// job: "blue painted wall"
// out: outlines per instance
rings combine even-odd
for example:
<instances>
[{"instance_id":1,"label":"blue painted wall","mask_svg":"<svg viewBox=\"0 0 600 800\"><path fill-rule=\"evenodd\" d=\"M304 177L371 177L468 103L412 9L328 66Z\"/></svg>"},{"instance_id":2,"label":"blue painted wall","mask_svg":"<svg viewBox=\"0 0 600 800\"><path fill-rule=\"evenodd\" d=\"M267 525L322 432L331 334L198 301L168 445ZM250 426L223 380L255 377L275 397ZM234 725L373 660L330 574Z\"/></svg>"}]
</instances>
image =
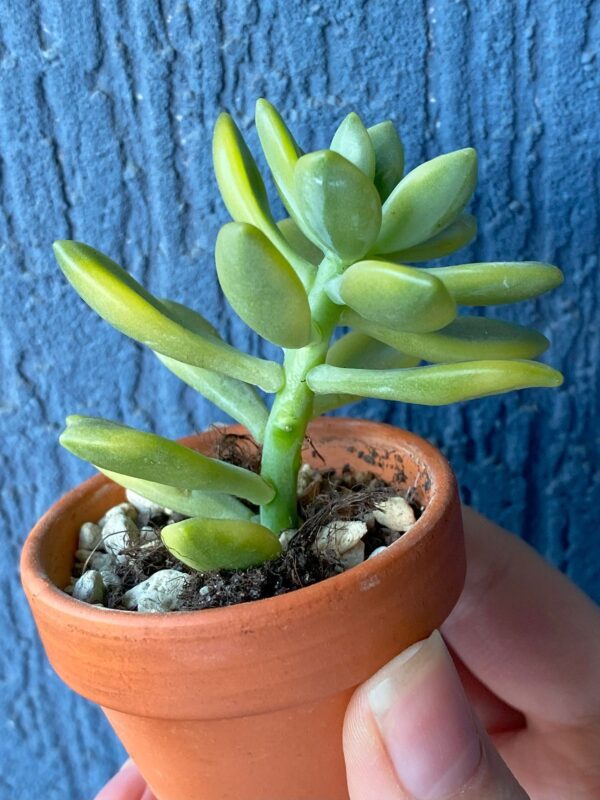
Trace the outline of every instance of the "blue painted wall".
<instances>
[{"instance_id":1,"label":"blue painted wall","mask_svg":"<svg viewBox=\"0 0 600 800\"><path fill-rule=\"evenodd\" d=\"M0 797L12 800L88 800L123 757L100 713L62 687L45 661L18 584L16 568L20 546L32 522L61 493L90 471L57 447L56 439L67 412L104 415L175 437L223 417L168 376L142 348L116 334L84 307L58 274L49 249L53 238L81 238L112 254L157 293L197 305L236 345L269 353L226 309L212 273L212 247L224 214L211 173L210 131L219 109L231 109L255 147L252 113L255 97L265 95L281 107L305 148L326 145L335 125L353 108L370 124L391 116L403 132L410 166L444 151L472 144L479 150L482 180L474 205L481 231L468 256L474 260L542 258L562 266L567 284L553 295L501 314L542 329L554 342L549 360L565 372L567 384L557 392L532 391L443 409L401 408L366 402L352 412L405 425L437 442L454 463L465 498L522 535L595 597L599 597L599 385L600 333L598 325L599 108L600 4L597 0L387 0L174 2L151 0L42 0L38 3L5 0L0 11L0 258L1 264L0 523L4 557L0 562Z\"/></svg>"}]
</instances>

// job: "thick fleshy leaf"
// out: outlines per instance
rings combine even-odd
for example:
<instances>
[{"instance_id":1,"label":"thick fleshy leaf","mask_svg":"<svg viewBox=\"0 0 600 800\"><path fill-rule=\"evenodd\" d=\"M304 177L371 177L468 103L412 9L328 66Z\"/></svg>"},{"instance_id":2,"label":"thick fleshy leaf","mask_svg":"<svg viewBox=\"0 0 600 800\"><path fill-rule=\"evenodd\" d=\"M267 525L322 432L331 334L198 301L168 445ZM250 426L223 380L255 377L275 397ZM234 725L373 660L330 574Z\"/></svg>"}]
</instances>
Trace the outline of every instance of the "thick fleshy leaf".
<instances>
[{"instance_id":1,"label":"thick fleshy leaf","mask_svg":"<svg viewBox=\"0 0 600 800\"><path fill-rule=\"evenodd\" d=\"M402 353L397 350L358 331L351 331L343 336L331 345L326 356L326 363L340 367L382 369L391 369L411 367L418 365L419 359Z\"/></svg>"},{"instance_id":2,"label":"thick fleshy leaf","mask_svg":"<svg viewBox=\"0 0 600 800\"><path fill-rule=\"evenodd\" d=\"M370 180L374 179L376 163L375 151L370 136L360 118L354 111L347 115L338 128L331 142L330 149L338 153L347 159L363 172Z\"/></svg>"},{"instance_id":3,"label":"thick fleshy leaf","mask_svg":"<svg viewBox=\"0 0 600 800\"><path fill-rule=\"evenodd\" d=\"M391 328L417 332L433 331L443 327L456 317L456 304L441 281L424 271L416 268L388 263L378 260L365 260L352 265L340 276L330 281L326 288L334 302L340 300L363 317Z\"/></svg>"},{"instance_id":4,"label":"thick fleshy leaf","mask_svg":"<svg viewBox=\"0 0 600 800\"><path fill-rule=\"evenodd\" d=\"M232 218L237 221L250 223L261 229L274 225L265 186L255 161L236 124L230 115L224 112L219 115L215 125L213 139L213 161L216 178L225 205Z\"/></svg>"},{"instance_id":5,"label":"thick fleshy leaf","mask_svg":"<svg viewBox=\"0 0 600 800\"><path fill-rule=\"evenodd\" d=\"M295 166L295 192L300 209L305 232L313 242L322 249L333 253L343 261L350 262L361 258L374 243L381 223L381 206L379 196L373 184L359 169L338 153L322 150L301 157Z\"/></svg>"},{"instance_id":6,"label":"thick fleshy leaf","mask_svg":"<svg viewBox=\"0 0 600 800\"><path fill-rule=\"evenodd\" d=\"M404 148L399 136L392 122L388 120L368 128L367 131L374 148L376 159L374 182L382 201L385 201L402 178L404 170Z\"/></svg>"},{"instance_id":7,"label":"thick fleshy leaf","mask_svg":"<svg viewBox=\"0 0 600 800\"><path fill-rule=\"evenodd\" d=\"M281 548L278 537L268 529L254 522L235 520L194 518L164 526L161 533L162 541L173 556L190 567L202 572L224 569L232 570L245 569L279 557Z\"/></svg>"},{"instance_id":8,"label":"thick fleshy leaf","mask_svg":"<svg viewBox=\"0 0 600 800\"><path fill-rule=\"evenodd\" d=\"M302 152L276 108L265 99L261 98L256 102L255 122L262 148L268 165L282 200L290 213L297 213L297 206L294 199L294 167Z\"/></svg>"},{"instance_id":9,"label":"thick fleshy leaf","mask_svg":"<svg viewBox=\"0 0 600 800\"><path fill-rule=\"evenodd\" d=\"M558 267L542 262L492 262L488 263L471 263L439 268L431 268L426 271L442 281L458 304L483 306L510 303L535 297L560 285L564 281L564 276Z\"/></svg>"},{"instance_id":10,"label":"thick fleshy leaf","mask_svg":"<svg viewBox=\"0 0 600 800\"><path fill-rule=\"evenodd\" d=\"M158 301L169 317L177 322L189 330L200 335L208 334L216 338L221 339L220 335L215 327L197 311L176 301L161 297Z\"/></svg>"},{"instance_id":11,"label":"thick fleshy leaf","mask_svg":"<svg viewBox=\"0 0 600 800\"><path fill-rule=\"evenodd\" d=\"M325 394L321 395L315 395L313 401L313 412L312 417L316 418L330 411L337 409L346 405L361 401L363 398L348 394Z\"/></svg>"},{"instance_id":12,"label":"thick fleshy leaf","mask_svg":"<svg viewBox=\"0 0 600 800\"><path fill-rule=\"evenodd\" d=\"M247 470L215 459L209 458L192 449L155 434L139 431L129 427L98 418L82 416L67 417L67 426L60 438L61 444L71 452L101 469L183 489L194 489L209 492L225 492L258 504L269 503L275 491L259 476Z\"/></svg>"},{"instance_id":13,"label":"thick fleshy leaf","mask_svg":"<svg viewBox=\"0 0 600 800\"><path fill-rule=\"evenodd\" d=\"M205 334L196 327L193 331L181 317L185 313L202 318L194 312L178 304L177 316L164 304L148 292L110 258L84 244L70 241L60 241L54 243L54 251L60 267L71 284L87 304L113 326L130 337L148 346L154 351L191 365L215 370L250 383L257 384L267 391L277 392L284 380L281 365L242 353L223 342L211 333L210 325Z\"/></svg>"},{"instance_id":14,"label":"thick fleshy leaf","mask_svg":"<svg viewBox=\"0 0 600 800\"><path fill-rule=\"evenodd\" d=\"M375 369L391 369L413 367L419 363L419 359L404 354L360 332L351 331L332 344L327 353L326 363L335 366L362 369L370 368ZM313 403L313 417L317 417L327 412L352 403L359 402L362 398L349 394L330 394L326 395L315 395Z\"/></svg>"},{"instance_id":15,"label":"thick fleshy leaf","mask_svg":"<svg viewBox=\"0 0 600 800\"><path fill-rule=\"evenodd\" d=\"M307 238L293 219L289 218L285 218L277 223L279 229L289 244L295 252L307 261L316 266L323 260L324 256L323 252Z\"/></svg>"},{"instance_id":16,"label":"thick fleshy leaf","mask_svg":"<svg viewBox=\"0 0 600 800\"><path fill-rule=\"evenodd\" d=\"M242 223L229 223L222 227L218 235L215 254L218 278L226 298L239 316L254 330L267 340L286 348L299 348L309 343L312 333L311 314L306 293L298 276L281 254L255 226Z\"/></svg>"},{"instance_id":17,"label":"thick fleshy leaf","mask_svg":"<svg viewBox=\"0 0 600 800\"><path fill-rule=\"evenodd\" d=\"M365 370L347 369L324 365L313 368L307 375L307 382L312 391L325 395L350 392L360 396L418 404L436 406L531 387L556 387L562 383L562 375L547 365L531 361L512 360L500 361L481 360L454 364L443 364L396 370Z\"/></svg>"},{"instance_id":18,"label":"thick fleshy leaf","mask_svg":"<svg viewBox=\"0 0 600 800\"><path fill-rule=\"evenodd\" d=\"M252 509L231 495L219 493L212 493L195 490L187 490L125 475L99 468L101 472L116 483L139 494L149 500L179 513L189 516L204 516L213 518L240 519L250 519L253 515Z\"/></svg>"},{"instance_id":19,"label":"thick fleshy leaf","mask_svg":"<svg viewBox=\"0 0 600 800\"><path fill-rule=\"evenodd\" d=\"M215 371L191 366L165 356L155 353L160 362L181 380L249 430L252 435L257 442L262 442L268 415L268 410L264 402L256 390L248 384L221 374Z\"/></svg>"},{"instance_id":20,"label":"thick fleshy leaf","mask_svg":"<svg viewBox=\"0 0 600 800\"><path fill-rule=\"evenodd\" d=\"M263 400L253 386L215 371L191 366L155 352L161 363L183 381L247 428L258 442L261 442L268 415L268 410ZM209 333L218 338L218 333L209 322L196 312L174 301L161 299L162 305L166 307L171 316L198 334Z\"/></svg>"},{"instance_id":21,"label":"thick fleshy leaf","mask_svg":"<svg viewBox=\"0 0 600 800\"><path fill-rule=\"evenodd\" d=\"M386 259L398 263L422 262L441 258L458 250L470 243L475 237L477 233L477 222L474 216L464 212L452 223L440 233L424 242L408 249L386 254Z\"/></svg>"},{"instance_id":22,"label":"thick fleshy leaf","mask_svg":"<svg viewBox=\"0 0 600 800\"><path fill-rule=\"evenodd\" d=\"M356 328L402 352L430 362L457 362L469 360L492 359L528 359L537 357L547 349L549 343L545 336L534 330L503 321L481 317L459 317L443 329L438 331L420 334L394 330L365 320L352 311L346 311L342 314L341 323Z\"/></svg>"},{"instance_id":23,"label":"thick fleshy leaf","mask_svg":"<svg viewBox=\"0 0 600 800\"><path fill-rule=\"evenodd\" d=\"M433 159L415 168L399 183L383 205L381 230L372 251L378 253L388 253L412 247L433 237L453 222L462 211L472 194L476 185L477 169L476 152L471 148L465 148Z\"/></svg>"},{"instance_id":24,"label":"thick fleshy leaf","mask_svg":"<svg viewBox=\"0 0 600 800\"><path fill-rule=\"evenodd\" d=\"M279 230L271 212L265 186L255 161L240 132L230 115L223 113L219 117L215 126L213 141L213 158L215 173L221 194L227 209L235 221L249 223L260 229L290 262L304 283L309 284L313 277L313 271L309 264L295 254Z\"/></svg>"}]
</instances>

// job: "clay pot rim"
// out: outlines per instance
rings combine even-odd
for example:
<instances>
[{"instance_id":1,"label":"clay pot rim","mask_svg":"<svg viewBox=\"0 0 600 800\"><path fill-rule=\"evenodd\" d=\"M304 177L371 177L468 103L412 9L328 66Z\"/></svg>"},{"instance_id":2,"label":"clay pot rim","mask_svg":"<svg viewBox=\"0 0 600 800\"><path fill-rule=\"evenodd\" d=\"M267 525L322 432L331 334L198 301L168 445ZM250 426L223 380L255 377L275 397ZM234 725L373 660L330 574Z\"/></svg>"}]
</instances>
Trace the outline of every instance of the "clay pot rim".
<instances>
[{"instance_id":1,"label":"clay pot rim","mask_svg":"<svg viewBox=\"0 0 600 800\"><path fill-rule=\"evenodd\" d=\"M197 626L222 626L225 631L241 630L249 623L255 623L263 611L281 611L280 619L292 613L301 613L304 606L309 607L322 600L334 589L340 592L358 582L367 589L372 581L376 581L380 568L397 559L428 535L451 501L454 483L450 465L440 451L426 440L412 432L384 423L375 423L401 436L410 456L427 467L431 486L429 500L421 516L412 527L382 553L349 570L312 585L281 595L219 608L150 613L96 607L73 598L53 583L44 570L40 553L43 540L58 523L59 518L82 498L113 483L101 473L91 477L67 492L47 510L32 529L23 546L20 567L21 574L27 574L27 593L58 614L76 619L80 623L150 628L158 632L164 628L177 629ZM316 419L310 424L316 439L321 421L348 429L348 441L360 441L360 433L355 437L352 429L375 421L360 418L337 417ZM201 434L194 434L179 441L189 445ZM232 424L225 428L231 432L243 431L242 426Z\"/></svg>"}]
</instances>

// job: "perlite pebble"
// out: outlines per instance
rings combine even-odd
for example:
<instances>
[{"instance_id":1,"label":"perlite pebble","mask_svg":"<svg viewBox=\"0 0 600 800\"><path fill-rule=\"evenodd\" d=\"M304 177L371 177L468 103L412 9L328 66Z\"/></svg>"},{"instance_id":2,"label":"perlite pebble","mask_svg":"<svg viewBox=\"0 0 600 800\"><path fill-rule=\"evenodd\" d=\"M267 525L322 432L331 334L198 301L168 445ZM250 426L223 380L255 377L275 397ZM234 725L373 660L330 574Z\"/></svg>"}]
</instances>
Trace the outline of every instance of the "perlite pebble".
<instances>
[{"instance_id":1,"label":"perlite pebble","mask_svg":"<svg viewBox=\"0 0 600 800\"><path fill-rule=\"evenodd\" d=\"M379 503L372 513L379 524L397 532L406 532L415 522L415 518L414 511L406 500L400 496L394 496Z\"/></svg>"},{"instance_id":2,"label":"perlite pebble","mask_svg":"<svg viewBox=\"0 0 600 800\"><path fill-rule=\"evenodd\" d=\"M126 489L126 495L127 499L131 505L135 507L137 511L148 515L149 518L163 514L163 507L160 505L149 500L129 489Z\"/></svg>"},{"instance_id":3,"label":"perlite pebble","mask_svg":"<svg viewBox=\"0 0 600 800\"><path fill-rule=\"evenodd\" d=\"M90 569L94 569L100 571L114 567L116 560L114 556L110 553L100 552L97 551L92 553L89 559L88 565Z\"/></svg>"},{"instance_id":4,"label":"perlite pebble","mask_svg":"<svg viewBox=\"0 0 600 800\"><path fill-rule=\"evenodd\" d=\"M289 544L299 530L293 528L285 530L280 534L279 539L282 549L286 550Z\"/></svg>"},{"instance_id":5,"label":"perlite pebble","mask_svg":"<svg viewBox=\"0 0 600 800\"><path fill-rule=\"evenodd\" d=\"M122 581L119 577L113 570L109 569L101 569L100 572L104 585L107 589L112 589L116 590L121 588Z\"/></svg>"},{"instance_id":6,"label":"perlite pebble","mask_svg":"<svg viewBox=\"0 0 600 800\"><path fill-rule=\"evenodd\" d=\"M150 525L144 525L139 530L139 541L141 544L152 543L156 542L159 537L156 528Z\"/></svg>"},{"instance_id":7,"label":"perlite pebble","mask_svg":"<svg viewBox=\"0 0 600 800\"><path fill-rule=\"evenodd\" d=\"M78 549L93 550L102 544L101 527L95 523L91 522L84 522L80 529L78 544Z\"/></svg>"},{"instance_id":8,"label":"perlite pebble","mask_svg":"<svg viewBox=\"0 0 600 800\"><path fill-rule=\"evenodd\" d=\"M370 559L374 557L387 550L387 546L381 546L376 548L372 551L368 557Z\"/></svg>"},{"instance_id":9,"label":"perlite pebble","mask_svg":"<svg viewBox=\"0 0 600 800\"><path fill-rule=\"evenodd\" d=\"M302 464L298 473L297 484L297 493L299 497L302 497L311 484L320 479L321 476L318 470L315 469L308 464Z\"/></svg>"},{"instance_id":10,"label":"perlite pebble","mask_svg":"<svg viewBox=\"0 0 600 800\"><path fill-rule=\"evenodd\" d=\"M130 516L123 513L115 513L108 515L105 523L102 528L102 535L106 551L116 556L125 548L131 545L139 542L140 533L137 526Z\"/></svg>"},{"instance_id":11,"label":"perlite pebble","mask_svg":"<svg viewBox=\"0 0 600 800\"><path fill-rule=\"evenodd\" d=\"M102 529L110 518L111 517L117 515L125 515L134 521L137 520L138 513L136 508L129 502L124 502L110 508L98 522L98 524Z\"/></svg>"},{"instance_id":12,"label":"perlite pebble","mask_svg":"<svg viewBox=\"0 0 600 800\"><path fill-rule=\"evenodd\" d=\"M176 570L168 569L157 572L149 578L131 589L123 595L122 602L123 607L130 610L136 609L140 612L148 612L153 613L177 610L180 606L180 594L190 580L190 576Z\"/></svg>"},{"instance_id":13,"label":"perlite pebble","mask_svg":"<svg viewBox=\"0 0 600 800\"><path fill-rule=\"evenodd\" d=\"M362 521L354 520L352 521L335 521L321 528L316 538L315 547L318 552L326 554L330 554L334 557L338 557L351 550L356 546L367 532L367 524Z\"/></svg>"},{"instance_id":14,"label":"perlite pebble","mask_svg":"<svg viewBox=\"0 0 600 800\"><path fill-rule=\"evenodd\" d=\"M77 580L73 588L73 597L78 600L92 604L102 603L104 599L105 589L101 574L95 570L88 570Z\"/></svg>"},{"instance_id":15,"label":"perlite pebble","mask_svg":"<svg viewBox=\"0 0 600 800\"><path fill-rule=\"evenodd\" d=\"M356 545L339 556L339 563L344 571L360 564L365 560L365 547L364 542L359 541Z\"/></svg>"}]
</instances>

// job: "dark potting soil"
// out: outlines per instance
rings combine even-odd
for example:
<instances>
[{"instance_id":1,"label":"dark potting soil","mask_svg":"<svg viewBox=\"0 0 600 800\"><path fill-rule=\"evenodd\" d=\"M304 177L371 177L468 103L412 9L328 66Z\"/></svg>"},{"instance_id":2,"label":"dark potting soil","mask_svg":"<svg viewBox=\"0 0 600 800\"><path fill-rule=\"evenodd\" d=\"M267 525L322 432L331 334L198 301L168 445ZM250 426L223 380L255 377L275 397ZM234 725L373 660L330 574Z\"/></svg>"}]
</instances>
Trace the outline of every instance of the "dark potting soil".
<instances>
[{"instance_id":1,"label":"dark potting soil","mask_svg":"<svg viewBox=\"0 0 600 800\"><path fill-rule=\"evenodd\" d=\"M198 574L172 556L158 537L154 546L134 546L122 551L128 557L117 565L115 570L122 584L119 588L109 588L105 603L108 608L120 608L123 594L160 570L173 569L188 573L191 577L180 597L180 606L183 611L226 606L280 595L321 581L342 571L341 565L325 553L318 553L313 546L321 527L336 521L366 519L369 531L363 538L366 559L377 547L387 546L402 535L383 527L369 513L386 498L402 494L410 504L417 519L423 510L411 494L387 483L368 470L359 471L348 465L340 472L324 467L312 473L298 500L299 528L280 557L257 567L241 571L223 570ZM215 457L258 472L260 468L260 450L250 437L227 433L219 438L215 446ZM376 464L376 454L358 453L368 466ZM168 519L153 519L158 533ZM308 446L320 458L309 439Z\"/></svg>"}]
</instances>

